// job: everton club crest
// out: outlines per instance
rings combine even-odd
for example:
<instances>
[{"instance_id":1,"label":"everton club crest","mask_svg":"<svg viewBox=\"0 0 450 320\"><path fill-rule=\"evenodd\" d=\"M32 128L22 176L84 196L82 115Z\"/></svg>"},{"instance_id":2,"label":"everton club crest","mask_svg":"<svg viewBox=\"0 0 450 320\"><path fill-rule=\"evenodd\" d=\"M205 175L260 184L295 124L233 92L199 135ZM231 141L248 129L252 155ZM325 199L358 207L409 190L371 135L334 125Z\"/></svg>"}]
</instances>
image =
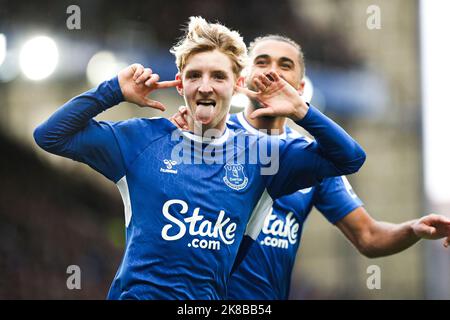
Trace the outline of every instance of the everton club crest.
<instances>
[{"instance_id":1,"label":"everton club crest","mask_svg":"<svg viewBox=\"0 0 450 320\"><path fill-rule=\"evenodd\" d=\"M244 189L247 185L248 183L248 179L245 175L244 171L244 167L240 164L229 164L225 165L225 167L226 172L224 178L223 176L223 180L227 186L235 190L240 190Z\"/></svg>"}]
</instances>

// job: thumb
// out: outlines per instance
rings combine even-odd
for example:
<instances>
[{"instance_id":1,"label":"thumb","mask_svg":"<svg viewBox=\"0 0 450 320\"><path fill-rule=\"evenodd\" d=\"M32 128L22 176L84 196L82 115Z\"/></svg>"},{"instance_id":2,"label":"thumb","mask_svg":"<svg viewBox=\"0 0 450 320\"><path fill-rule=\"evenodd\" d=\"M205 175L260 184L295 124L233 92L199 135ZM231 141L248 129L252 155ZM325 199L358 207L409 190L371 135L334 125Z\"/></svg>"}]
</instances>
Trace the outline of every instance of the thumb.
<instances>
[{"instance_id":1,"label":"thumb","mask_svg":"<svg viewBox=\"0 0 450 320\"><path fill-rule=\"evenodd\" d=\"M417 232L418 230L420 236L433 236L436 232L436 228L424 224L420 224L417 229Z\"/></svg>"},{"instance_id":2,"label":"thumb","mask_svg":"<svg viewBox=\"0 0 450 320\"><path fill-rule=\"evenodd\" d=\"M235 91L239 93L245 94L248 97L254 99L256 99L259 92L257 92L250 90L247 88L236 85L235 86Z\"/></svg>"},{"instance_id":3,"label":"thumb","mask_svg":"<svg viewBox=\"0 0 450 320\"><path fill-rule=\"evenodd\" d=\"M273 110L270 110L272 109L262 107L262 108L257 109L250 114L249 116L252 120L253 119L260 117L268 116L272 116L274 115Z\"/></svg>"},{"instance_id":4,"label":"thumb","mask_svg":"<svg viewBox=\"0 0 450 320\"><path fill-rule=\"evenodd\" d=\"M165 107L161 102L149 99L150 98L144 98L144 104L143 106L149 107L161 110L161 111L165 111L166 108Z\"/></svg>"}]
</instances>

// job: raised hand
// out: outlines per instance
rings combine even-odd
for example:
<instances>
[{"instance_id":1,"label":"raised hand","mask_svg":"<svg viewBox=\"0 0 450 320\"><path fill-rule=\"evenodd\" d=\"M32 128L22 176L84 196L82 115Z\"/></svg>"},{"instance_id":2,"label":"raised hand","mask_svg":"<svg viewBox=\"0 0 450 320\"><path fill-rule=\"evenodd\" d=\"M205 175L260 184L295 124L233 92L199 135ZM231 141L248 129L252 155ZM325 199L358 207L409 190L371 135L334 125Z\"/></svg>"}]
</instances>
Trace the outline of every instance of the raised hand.
<instances>
[{"instance_id":1,"label":"raised hand","mask_svg":"<svg viewBox=\"0 0 450 320\"><path fill-rule=\"evenodd\" d=\"M417 236L421 238L434 240L444 238L445 236L444 246L447 247L450 245L450 219L442 215L432 214L423 217L415 222L412 227L414 232Z\"/></svg>"},{"instance_id":2,"label":"raised hand","mask_svg":"<svg viewBox=\"0 0 450 320\"><path fill-rule=\"evenodd\" d=\"M139 64L133 64L119 72L118 77L120 87L125 100L132 103L136 104L141 107L149 107L165 111L165 107L161 102L150 99L147 97L152 91L157 89L174 87L180 84L181 80L166 81L158 82L160 77L149 68L145 68Z\"/></svg>"},{"instance_id":3,"label":"raised hand","mask_svg":"<svg viewBox=\"0 0 450 320\"><path fill-rule=\"evenodd\" d=\"M276 72L271 71L265 74L262 74L255 78L254 83L259 91L257 92L238 86L235 87L236 91L245 94L251 99L256 100L263 107L256 110L250 114L251 118L266 116L276 117L277 116L288 117L295 121L301 120L306 114L309 108L296 89L278 75Z\"/></svg>"}]
</instances>

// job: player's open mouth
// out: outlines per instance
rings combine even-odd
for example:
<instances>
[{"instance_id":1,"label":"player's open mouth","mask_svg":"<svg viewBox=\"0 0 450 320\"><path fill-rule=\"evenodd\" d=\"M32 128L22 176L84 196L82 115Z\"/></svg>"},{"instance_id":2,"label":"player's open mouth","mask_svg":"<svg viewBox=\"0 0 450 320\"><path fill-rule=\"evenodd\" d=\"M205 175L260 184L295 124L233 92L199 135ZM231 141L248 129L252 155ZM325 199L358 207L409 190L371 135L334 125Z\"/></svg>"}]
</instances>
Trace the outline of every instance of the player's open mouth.
<instances>
[{"instance_id":1,"label":"player's open mouth","mask_svg":"<svg viewBox=\"0 0 450 320\"><path fill-rule=\"evenodd\" d=\"M201 99L196 101L198 107L199 106L215 107L216 103L214 100L210 99Z\"/></svg>"}]
</instances>

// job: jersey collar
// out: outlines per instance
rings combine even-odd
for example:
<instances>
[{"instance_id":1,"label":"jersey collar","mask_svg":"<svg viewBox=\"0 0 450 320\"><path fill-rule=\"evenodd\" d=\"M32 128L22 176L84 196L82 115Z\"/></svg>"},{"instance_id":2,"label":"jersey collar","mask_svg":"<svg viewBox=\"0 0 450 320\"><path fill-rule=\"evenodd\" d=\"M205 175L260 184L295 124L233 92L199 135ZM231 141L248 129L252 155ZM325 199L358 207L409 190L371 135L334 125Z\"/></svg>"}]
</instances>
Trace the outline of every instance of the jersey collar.
<instances>
[{"instance_id":1,"label":"jersey collar","mask_svg":"<svg viewBox=\"0 0 450 320\"><path fill-rule=\"evenodd\" d=\"M184 137L195 142L207 144L212 145L219 145L223 144L228 140L230 133L229 128L228 130L227 126L224 132L221 137L213 139L209 138L205 138L194 134L192 132L188 131L181 130L182 133Z\"/></svg>"},{"instance_id":2,"label":"jersey collar","mask_svg":"<svg viewBox=\"0 0 450 320\"><path fill-rule=\"evenodd\" d=\"M246 130L252 134L259 135L268 135L268 134L253 127L247 120L244 115L244 112L241 112L237 114L237 118L239 122L244 128ZM276 137L280 139L286 139L286 133L287 129L285 126L283 134L277 135L270 135L268 136L275 137Z\"/></svg>"}]
</instances>

